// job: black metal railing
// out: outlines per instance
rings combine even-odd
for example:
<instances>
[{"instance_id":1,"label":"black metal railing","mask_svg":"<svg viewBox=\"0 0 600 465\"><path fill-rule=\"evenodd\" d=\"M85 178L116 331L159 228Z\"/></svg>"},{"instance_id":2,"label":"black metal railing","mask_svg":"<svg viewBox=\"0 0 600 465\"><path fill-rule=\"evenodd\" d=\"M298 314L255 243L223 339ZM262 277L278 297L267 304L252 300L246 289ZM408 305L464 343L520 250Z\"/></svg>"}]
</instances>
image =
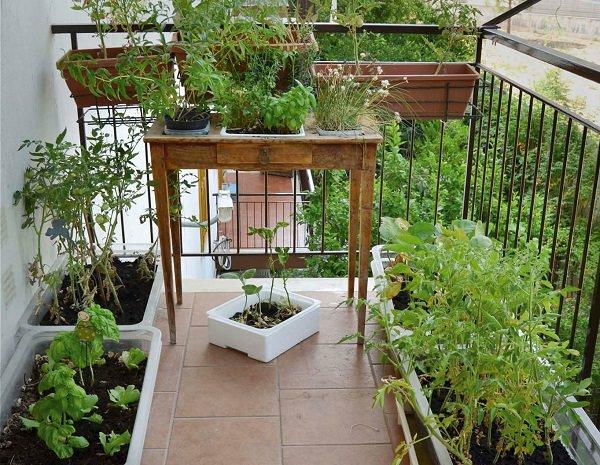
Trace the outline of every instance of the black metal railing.
<instances>
[{"instance_id":1,"label":"black metal railing","mask_svg":"<svg viewBox=\"0 0 600 465\"><path fill-rule=\"evenodd\" d=\"M577 114L481 63L482 44L484 40L496 41L515 50L599 83L600 67L497 30L497 22L492 21L479 30L474 63L481 75L466 118L456 121L405 121L384 129L385 142L378 154L373 242L379 242L378 227L383 216L402 216L411 221L445 222L460 216L482 221L489 235L498 239L507 247L516 247L530 240L550 249L551 281L557 285L578 288L561 300L555 329L574 347L582 351L582 376L594 375L600 386L600 355L596 349L600 315L600 232L597 196L600 170L600 127ZM271 225L281 219L291 224L278 240L278 245L290 247L293 258L290 263L300 267L307 258L329 255L343 257L346 251L343 239L332 249L328 234L330 228L338 227L329 218L335 183L345 173L315 173L316 191L312 192L300 181L302 173L294 172L291 177L291 193L270 193L268 175L263 176L264 185L260 192L239 192L235 197L234 224L205 230L210 250L183 251L184 256L223 256L222 250L213 250L211 244L221 235L230 236L232 246L227 253L237 258L238 266L256 266L265 260L264 244L248 241L242 230L242 225ZM78 110L78 127L82 144L89 126L100 123L110 125L116 137L122 126L150 123L139 108L118 106ZM143 232L137 225L137 216L122 216L120 229L122 242L152 242L157 233L150 221ZM441 31L434 25L366 24L360 30L388 34L437 34ZM61 25L52 27L53 34L70 34L72 48L77 48L78 34L92 34L96 31L89 25ZM203 191L207 220L217 214L209 179L205 175ZM149 184L137 211L154 208L152 190ZM318 32L345 32L339 24L320 23L315 26ZM139 166L149 166L148 147L140 147ZM289 196L281 213L269 209L269 204L281 203L280 194ZM590 413L600 420L600 405L595 405ZM313 224L305 221L309 212L318 218ZM259 196L261 200L243 201L244 195ZM235 172L237 189L242 172ZM393 184L394 192L387 192L385 187ZM127 232L135 229L134 238Z\"/></svg>"}]
</instances>

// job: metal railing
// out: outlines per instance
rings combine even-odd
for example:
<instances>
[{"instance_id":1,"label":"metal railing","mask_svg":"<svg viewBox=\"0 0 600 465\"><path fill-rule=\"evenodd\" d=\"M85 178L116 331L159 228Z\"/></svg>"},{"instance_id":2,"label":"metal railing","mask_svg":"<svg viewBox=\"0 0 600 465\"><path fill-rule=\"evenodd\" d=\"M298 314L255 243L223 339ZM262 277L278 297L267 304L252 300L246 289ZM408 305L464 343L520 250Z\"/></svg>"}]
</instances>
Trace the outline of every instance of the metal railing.
<instances>
[{"instance_id":1,"label":"metal railing","mask_svg":"<svg viewBox=\"0 0 600 465\"><path fill-rule=\"evenodd\" d=\"M582 350L582 377L600 373L600 356L596 350L600 313L600 232L597 196L600 171L600 127L515 81L481 64L482 44L484 40L496 41L515 50L599 83L600 67L529 42L498 30L499 21L491 21L479 30L474 63L481 75L468 115L463 121L404 121L394 128L384 128L385 143L378 155L373 243L379 241L378 228L383 216L402 216L412 221L426 220L436 222L460 216L482 221L489 235L498 239L507 247L515 247L534 239L540 247L550 247L551 281L559 286L573 286L580 289L561 299L556 329L572 346ZM291 224L278 245L291 247L291 266L302 266L304 258L325 255L343 256L346 252L344 247L329 251L326 240L329 187L328 175L325 171L318 182L318 203L313 194L308 198L294 171L291 192L281 215L269 210L269 205L278 202L278 194L269 192L269 176L265 176L261 201L242 201L243 195L235 196L234 225L223 226L219 232L232 238L230 254L238 259L238 266L256 266L265 261L264 243L249 242L240 225L267 226L283 219ZM116 136L120 125L149 123L142 111L134 106L78 109L79 135L84 144L88 124L110 124ZM388 34L437 34L441 31L434 25L366 24L360 30ZM52 27L53 34L70 34L72 48L77 49L77 35L95 33L92 25L61 25ZM301 214L310 202L320 204L320 221L307 225ZM208 218L217 213L207 175L205 189ZM386 204L385 186L398 180L395 204ZM318 32L345 32L339 24L320 23L315 25ZM141 242L140 237L128 238L128 218L122 217L121 232L123 242ZM149 182L142 208L153 209L153 198ZM455 186L456 176L446 176L448 170L464 172L464 185ZM148 148L140 149L140 166L149 166ZM219 256L220 252L183 252L184 256ZM157 233L149 221L145 239L154 240ZM448 138L449 131L463 134L462 143L455 145L456 137ZM425 171L425 164L436 167L435 172ZM600 404L592 412L600 420ZM208 243L212 244L212 229L208 228ZM236 172L236 183L238 187L240 172Z\"/></svg>"}]
</instances>

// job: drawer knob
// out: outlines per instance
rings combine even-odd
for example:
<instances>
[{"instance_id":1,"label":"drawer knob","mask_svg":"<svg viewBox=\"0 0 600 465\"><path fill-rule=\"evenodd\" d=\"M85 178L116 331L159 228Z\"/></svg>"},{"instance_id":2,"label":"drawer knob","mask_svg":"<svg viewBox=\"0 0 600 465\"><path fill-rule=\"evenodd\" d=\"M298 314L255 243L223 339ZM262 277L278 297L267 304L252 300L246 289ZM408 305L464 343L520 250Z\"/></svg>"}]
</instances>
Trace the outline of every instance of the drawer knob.
<instances>
[{"instance_id":1,"label":"drawer knob","mask_svg":"<svg viewBox=\"0 0 600 465\"><path fill-rule=\"evenodd\" d=\"M266 147L264 147L260 149L259 156L258 160L261 165L267 165L269 162L269 149Z\"/></svg>"}]
</instances>

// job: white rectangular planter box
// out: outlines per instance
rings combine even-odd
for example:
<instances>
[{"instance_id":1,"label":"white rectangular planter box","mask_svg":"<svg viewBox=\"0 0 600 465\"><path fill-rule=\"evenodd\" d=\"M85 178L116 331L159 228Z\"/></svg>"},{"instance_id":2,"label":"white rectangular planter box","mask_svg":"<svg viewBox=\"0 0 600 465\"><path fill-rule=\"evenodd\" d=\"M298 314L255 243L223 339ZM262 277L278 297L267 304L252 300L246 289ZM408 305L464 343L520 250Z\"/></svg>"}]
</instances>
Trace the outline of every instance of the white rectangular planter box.
<instances>
[{"instance_id":1,"label":"white rectangular planter box","mask_svg":"<svg viewBox=\"0 0 600 465\"><path fill-rule=\"evenodd\" d=\"M41 296L43 303L36 313L37 300L34 298L22 316L19 326L18 337L27 331L38 328L55 329L59 330L64 329L69 330L73 328L73 325L54 325L40 326L40 322L44 317L48 310L48 305L52 298L51 292L46 289ZM158 256L157 255L156 269L155 274L145 310L143 318L140 322L132 325L118 325L119 330L129 330L143 328L153 325L159 302L163 285L163 275ZM148 249L148 246L144 244L115 244L114 248L116 257L133 257L135 253L142 253Z\"/></svg>"},{"instance_id":2,"label":"white rectangular planter box","mask_svg":"<svg viewBox=\"0 0 600 465\"><path fill-rule=\"evenodd\" d=\"M228 127L222 127L220 133L221 136L229 137L250 138L280 138L301 137L305 136L304 126L301 126L299 132L294 134L255 134L233 133L228 132Z\"/></svg>"},{"instance_id":3,"label":"white rectangular planter box","mask_svg":"<svg viewBox=\"0 0 600 465\"><path fill-rule=\"evenodd\" d=\"M207 312L208 316L208 331L210 343L224 348L232 348L245 353L251 358L264 362L270 361L313 334L319 331L319 319L320 301L290 292L291 303L303 309L299 313L272 328L260 329L231 320L230 317L243 310L245 299L243 295L235 298ZM286 293L280 289L273 289L273 298L279 300L286 299ZM264 289L259 293L262 301L269 300L269 289ZM248 306L258 302L258 295L253 295L248 298Z\"/></svg>"},{"instance_id":4,"label":"white rectangular planter box","mask_svg":"<svg viewBox=\"0 0 600 465\"><path fill-rule=\"evenodd\" d=\"M576 408L573 415L564 414L557 417L556 421L560 424L565 424L569 425L568 441L561 441L573 459L580 465L600 465L600 433L583 408ZM371 263L371 268L376 284L385 282L385 269L394 258L396 254L385 250L385 245L379 245L372 248L373 261ZM413 370L409 375L409 381L415 393L418 409L423 416L430 414L431 410L428 401L423 392L418 376ZM437 465L454 465L449 453L446 448L438 439L431 437L429 441L431 453ZM394 308L391 299L381 300L380 307L382 313L386 314ZM402 404L397 402L399 417L403 416ZM410 406L403 406L406 413L410 412ZM402 337L402 331L398 331L398 337ZM410 430L405 431L410 438Z\"/></svg>"},{"instance_id":5,"label":"white rectangular planter box","mask_svg":"<svg viewBox=\"0 0 600 465\"><path fill-rule=\"evenodd\" d=\"M127 457L125 465L140 465L158 368L162 345L160 331L151 327L144 327L129 331L121 331L121 342L107 341L105 345L105 350L121 351L136 347L141 349L148 355L142 388ZM10 361L0 379L0 392L2 393L0 405L0 426L4 425L12 408L20 395L20 389L23 384L24 380L28 378L31 371L35 353L44 354L55 335L61 332L72 330L72 326L59 329L49 329L42 327L37 327L23 335Z\"/></svg>"}]
</instances>

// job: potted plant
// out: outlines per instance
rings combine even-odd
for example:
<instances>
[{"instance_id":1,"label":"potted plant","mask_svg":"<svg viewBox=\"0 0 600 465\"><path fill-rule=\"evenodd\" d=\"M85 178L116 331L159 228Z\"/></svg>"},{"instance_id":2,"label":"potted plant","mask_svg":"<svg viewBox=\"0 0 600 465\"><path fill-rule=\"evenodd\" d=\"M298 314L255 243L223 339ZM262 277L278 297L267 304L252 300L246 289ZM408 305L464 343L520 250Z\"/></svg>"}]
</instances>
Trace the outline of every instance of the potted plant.
<instances>
[{"instance_id":1,"label":"potted plant","mask_svg":"<svg viewBox=\"0 0 600 465\"><path fill-rule=\"evenodd\" d=\"M264 241L269 254L269 267L271 274L271 282L269 290L248 282L255 274L256 270L251 269L243 272L222 274L222 278L232 278L240 280L244 294L208 311L208 324L209 342L224 348L229 347L247 353L249 357L264 362L270 361L319 330L319 301L287 291L287 275L285 267L289 254L289 248L273 248L273 242L279 230L288 226L286 222L279 222L272 228L249 228L249 234L261 237ZM275 288L274 281L278 269L282 278L283 289Z\"/></svg>"},{"instance_id":2,"label":"potted plant","mask_svg":"<svg viewBox=\"0 0 600 465\"><path fill-rule=\"evenodd\" d=\"M375 129L389 116L387 111L383 108L383 104L388 98L390 90L388 81L379 79L379 74L375 73L369 81L358 81L349 68L341 64L332 64L326 66L322 66L315 76L316 102L314 113L316 127L318 134L325 136L358 136L363 134L363 127L371 127Z\"/></svg>"},{"instance_id":3,"label":"potted plant","mask_svg":"<svg viewBox=\"0 0 600 465\"><path fill-rule=\"evenodd\" d=\"M416 441L432 439L437 460L440 464L536 463L587 463L573 461L567 451L572 423L563 421L565 416L576 421L583 404L574 397L586 395L590 380L575 381L578 369L571 357L577 353L560 341L552 329L559 297L570 290L555 290L547 283L548 253L538 254L537 245L532 243L522 250L503 253L500 244L484 236L481 225L461 219L446 229L424 224L408 225L403 222L387 222L386 230L394 239L387 247L398 254L385 271L385 278L378 289L381 300L388 300L402 291L409 293L409 303L402 308L373 305L373 311L388 337L381 343L374 343L399 376L385 378L375 400L382 404L385 393L392 393L401 404L408 405L426 428L427 435ZM397 451L398 462L407 449L401 446Z\"/></svg>"},{"instance_id":4,"label":"potted plant","mask_svg":"<svg viewBox=\"0 0 600 465\"><path fill-rule=\"evenodd\" d=\"M287 91L280 94L274 92L274 75L266 76L259 80L255 80L252 73L248 73L241 82L231 78L224 82L215 96L217 107L222 116L222 126L221 134L225 136L246 137L254 137L275 136L279 137L304 136L304 122L311 108L314 108L316 102L311 88L305 86L298 81L294 87Z\"/></svg>"},{"instance_id":5,"label":"potted plant","mask_svg":"<svg viewBox=\"0 0 600 465\"><path fill-rule=\"evenodd\" d=\"M114 252L115 239L121 213L132 208L135 202L144 192L144 171L137 168L134 161L141 134L140 130L131 127L127 136L115 142L99 127L92 130L86 147L66 141L66 129L52 142L25 140L21 148L29 150L32 162L25 172L23 188L14 194L15 204L22 204L24 209L23 228L32 228L37 238L37 248L28 269L31 284L39 286L38 303L28 323L47 325L75 325L80 310L95 302L113 311L119 324L135 324L143 320L148 309L155 310L159 291L154 285L155 255L156 242L138 255L133 261L118 257ZM58 268L54 268L46 262L42 249L43 237L49 238L59 253ZM45 301L43 294L47 289L49 299Z\"/></svg>"},{"instance_id":6,"label":"potted plant","mask_svg":"<svg viewBox=\"0 0 600 465\"><path fill-rule=\"evenodd\" d=\"M264 59L278 63L276 86L279 91L287 90L297 79L305 84L309 83L310 66L318 50L312 24L306 16L302 18L298 15L285 21L280 18L281 2L272 0L255 2L249 7L248 2L241 0L234 0L230 2L193 2L189 0L174 0L176 33L174 37L173 52L179 64L185 62L188 52L197 46L208 47L215 59L215 64L218 69L240 75L248 70L248 61L257 55L263 55Z\"/></svg>"},{"instance_id":7,"label":"potted plant","mask_svg":"<svg viewBox=\"0 0 600 465\"><path fill-rule=\"evenodd\" d=\"M18 465L56 464L88 461L99 464L140 464L161 349L160 332L153 328L128 332L120 335L112 313L93 304L81 312L76 327L70 331L52 330L30 331L23 337L3 374L1 382L2 396L0 423L4 426L0 435L0 462Z\"/></svg>"},{"instance_id":8,"label":"potted plant","mask_svg":"<svg viewBox=\"0 0 600 465\"><path fill-rule=\"evenodd\" d=\"M357 29L364 23L364 16L375 6L374 2L361 0L351 0L336 17L339 23L346 27L353 40L354 48L354 63L333 63L342 65L346 74L354 74L357 82L370 82L378 69L379 79L389 82L390 90L385 102L388 109L406 119L454 119L463 117L480 74L468 63L445 63L444 59L457 43L466 34L474 34L476 30L476 21L479 11L474 7L458 0L427 0L438 13L438 22L442 32L442 37L437 46L429 42L438 59L438 63L411 63L379 62L374 66L362 61L358 48ZM332 63L316 62L313 67L313 74L323 73Z\"/></svg>"},{"instance_id":9,"label":"potted plant","mask_svg":"<svg viewBox=\"0 0 600 465\"><path fill-rule=\"evenodd\" d=\"M132 77L151 76L171 67L169 50L162 34L159 19L165 13L161 2L155 3L138 0L124 2L120 0L74 0L72 9L85 12L96 27L100 47L96 49L69 50L57 63L57 67L61 72L78 108L100 105L133 104L138 102L135 85L131 81ZM121 47L107 47L106 42L107 33L116 26L123 26L127 37L125 45ZM152 26L159 33L160 43L154 43L146 38L146 33L135 30L135 25L140 25L142 29Z\"/></svg>"}]
</instances>

